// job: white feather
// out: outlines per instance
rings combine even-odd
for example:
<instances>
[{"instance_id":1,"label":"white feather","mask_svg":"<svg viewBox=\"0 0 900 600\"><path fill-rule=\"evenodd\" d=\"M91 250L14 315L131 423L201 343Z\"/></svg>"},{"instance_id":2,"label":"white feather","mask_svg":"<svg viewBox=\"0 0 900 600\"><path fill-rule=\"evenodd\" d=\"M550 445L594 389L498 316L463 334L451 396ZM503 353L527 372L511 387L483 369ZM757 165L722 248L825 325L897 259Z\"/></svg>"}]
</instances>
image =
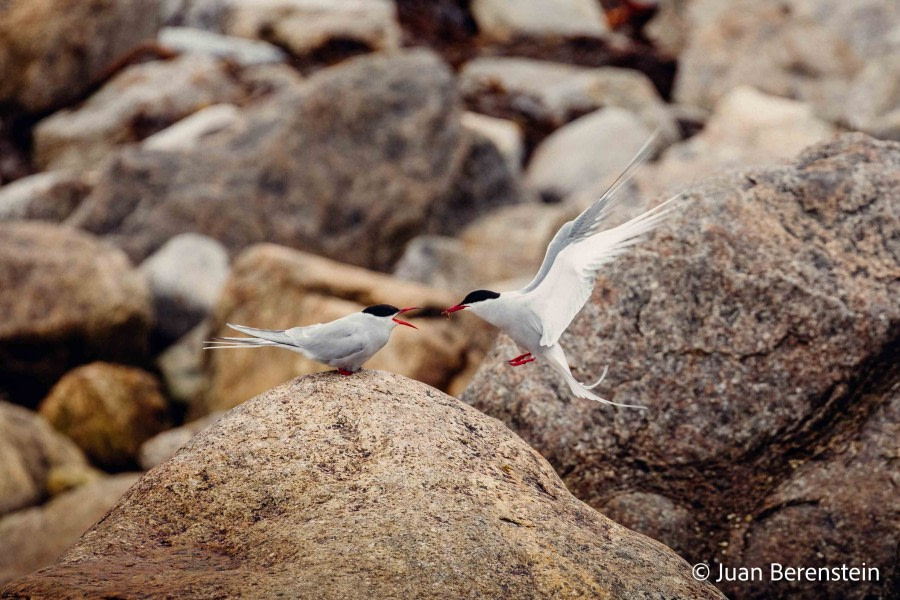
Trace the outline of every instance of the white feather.
<instances>
[{"instance_id":1,"label":"white feather","mask_svg":"<svg viewBox=\"0 0 900 600\"><path fill-rule=\"evenodd\" d=\"M596 272L604 265L621 254L657 225L669 212L668 205L680 196L674 196L658 206L616 227L595 234L582 240L571 244L560 250L541 283L529 293L528 303L542 323L541 346L549 346L555 344L587 301L593 289Z\"/></svg>"}]
</instances>

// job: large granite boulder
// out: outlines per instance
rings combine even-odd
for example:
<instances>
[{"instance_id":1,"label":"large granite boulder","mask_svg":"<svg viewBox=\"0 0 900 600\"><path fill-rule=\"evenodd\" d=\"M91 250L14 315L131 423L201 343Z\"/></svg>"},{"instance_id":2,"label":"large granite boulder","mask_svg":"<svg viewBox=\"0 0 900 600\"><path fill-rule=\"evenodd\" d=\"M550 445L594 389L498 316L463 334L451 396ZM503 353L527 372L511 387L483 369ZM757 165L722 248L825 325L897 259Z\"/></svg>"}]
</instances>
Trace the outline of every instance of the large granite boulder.
<instances>
[{"instance_id":1,"label":"large granite boulder","mask_svg":"<svg viewBox=\"0 0 900 600\"><path fill-rule=\"evenodd\" d=\"M466 150L460 135L460 113L450 70L429 51L414 50L393 56L367 55L319 72L306 82L247 109L245 123L206 137L203 143L190 150L167 152L129 148L110 163L94 189L68 222L111 239L140 261L175 234L191 230L214 237L233 251L263 239L308 250L351 263L386 269L399 257L403 244L422 228L432 207L446 196Z\"/></svg>"},{"instance_id":2,"label":"large granite boulder","mask_svg":"<svg viewBox=\"0 0 900 600\"><path fill-rule=\"evenodd\" d=\"M788 166L749 170L711 179L688 190L679 213L653 237L600 273L592 299L561 340L578 378L588 381L610 363L604 395L619 402L647 405L648 411L618 409L572 398L556 374L540 362L512 370L504 360L521 353L508 338L501 337L462 399L505 422L550 460L574 494L630 526L682 550L689 561L720 561L729 566L755 566L768 560L813 567L865 562L882 568L881 581L834 589L829 582L805 582L795 588L776 583L729 584L724 591L736 597L861 597L883 593L896 577L900 496L885 491L896 485L896 395L900 317L900 238L897 234L900 181L900 146L853 133L810 147Z\"/></svg>"},{"instance_id":3,"label":"large granite boulder","mask_svg":"<svg viewBox=\"0 0 900 600\"><path fill-rule=\"evenodd\" d=\"M76 99L99 81L116 62L142 41L153 38L159 25L159 0L11 0L0 3L0 104L9 104L34 113L60 106Z\"/></svg>"},{"instance_id":4,"label":"large granite boulder","mask_svg":"<svg viewBox=\"0 0 900 600\"><path fill-rule=\"evenodd\" d=\"M426 385L384 372L366 371L351 377L325 373L299 378L244 403L192 439L175 457L148 472L117 505L52 567L12 582L3 593L5 598L169 596L183 598L451 598L722 598L711 585L693 580L690 566L665 546L614 523L574 498L544 459L500 423Z\"/></svg>"},{"instance_id":5,"label":"large granite boulder","mask_svg":"<svg viewBox=\"0 0 900 600\"><path fill-rule=\"evenodd\" d=\"M140 475L131 473L101 478L52 499L44 505L15 512L0 519L0 545L4 550L0 555L0 587L15 578L50 565L91 526L103 517L129 487L137 481Z\"/></svg>"},{"instance_id":6,"label":"large granite boulder","mask_svg":"<svg viewBox=\"0 0 900 600\"><path fill-rule=\"evenodd\" d=\"M153 375L137 368L101 362L96 362L75 369L65 375L51 390L40 406L39 411L53 426L73 440L93 462L107 469L121 470L135 465L141 444L168 426L168 408L157 380Z\"/></svg>"},{"instance_id":7,"label":"large granite boulder","mask_svg":"<svg viewBox=\"0 0 900 600\"><path fill-rule=\"evenodd\" d=\"M7 222L0 225L0 315L0 389L6 389L12 401L19 403L32 403L40 398L61 375L75 365L104 358L125 362L142 358L146 351L151 319L150 297L146 282L133 268L123 252L89 235L70 228L35 222Z\"/></svg>"},{"instance_id":8,"label":"large granite boulder","mask_svg":"<svg viewBox=\"0 0 900 600\"><path fill-rule=\"evenodd\" d=\"M479 325L463 330L439 316L441 310L455 301L455 294L279 246L267 244L251 247L238 257L213 316L213 336L239 335L225 325L229 322L267 329L282 329L330 321L361 310L367 306L381 303L421 307L423 311L408 314L419 331L403 327L395 330L390 341L363 367L393 371L448 390L455 379L481 360L492 339L487 328ZM293 352L277 348L207 351L206 361L209 383L206 402L209 411L228 409L299 374L333 369Z\"/></svg>"},{"instance_id":9,"label":"large granite boulder","mask_svg":"<svg viewBox=\"0 0 900 600\"><path fill-rule=\"evenodd\" d=\"M0 515L22 508L34 505L49 496L93 479L98 475L88 464L84 455L72 441L56 431L40 416L24 408L11 404L0 399Z\"/></svg>"}]
</instances>

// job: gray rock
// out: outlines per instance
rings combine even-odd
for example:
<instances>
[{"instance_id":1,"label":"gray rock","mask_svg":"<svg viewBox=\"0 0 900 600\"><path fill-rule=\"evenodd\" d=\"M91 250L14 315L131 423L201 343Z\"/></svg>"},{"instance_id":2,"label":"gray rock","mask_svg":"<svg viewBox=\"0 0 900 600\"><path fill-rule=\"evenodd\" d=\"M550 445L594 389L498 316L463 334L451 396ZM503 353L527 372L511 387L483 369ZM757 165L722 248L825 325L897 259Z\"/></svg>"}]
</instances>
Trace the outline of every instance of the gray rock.
<instances>
[{"instance_id":1,"label":"gray rock","mask_svg":"<svg viewBox=\"0 0 900 600\"><path fill-rule=\"evenodd\" d=\"M52 567L15 581L4 591L6 598L100 596L307 598L340 599L410 597L425 599L473 597L498 599L596 597L641 598L724 598L710 584L693 580L690 566L665 546L614 523L575 499L541 456L495 420L423 384L383 372L368 371L349 377L326 373L296 379L234 409L189 442L173 458L148 472L117 505Z\"/></svg>"},{"instance_id":2,"label":"gray rock","mask_svg":"<svg viewBox=\"0 0 900 600\"><path fill-rule=\"evenodd\" d=\"M674 96L680 102L711 108L732 89L740 85L750 85L767 93L811 103L821 117L834 121L842 117L851 82L870 61L900 52L900 37L896 33L900 24L900 4L881 0L860 0L853 2L838 0L787 0L783 2L758 2L754 0L696 0L690 3L688 14L688 43L680 57Z\"/></svg>"},{"instance_id":3,"label":"gray rock","mask_svg":"<svg viewBox=\"0 0 900 600\"><path fill-rule=\"evenodd\" d=\"M34 131L35 161L43 168L65 168L80 169L95 165L118 146L140 140L211 104L236 101L244 94L241 86L229 72L225 63L212 57L191 55L170 60L135 65L121 72L77 109L59 111L39 123Z\"/></svg>"},{"instance_id":4,"label":"gray rock","mask_svg":"<svg viewBox=\"0 0 900 600\"><path fill-rule=\"evenodd\" d=\"M117 155L101 174L96 187L67 222L107 237L140 261L178 233L193 231L217 238L231 253L260 240L295 246L351 263L386 269L394 264L407 241L423 230L430 210L446 199L466 149L460 135L458 104L451 74L444 64L428 51L416 50L389 57L375 55L355 59L316 74L300 87L289 88L245 110L246 124L205 137L203 146L192 151L164 152L129 149Z\"/></svg>"},{"instance_id":5,"label":"gray rock","mask_svg":"<svg viewBox=\"0 0 900 600\"><path fill-rule=\"evenodd\" d=\"M0 400L0 515L19 509L37 504L53 492L57 493L95 478L98 474L89 467L84 455L72 441L54 430L45 420L35 413L24 408ZM8 556L9 552L0 553Z\"/></svg>"},{"instance_id":6,"label":"gray rock","mask_svg":"<svg viewBox=\"0 0 900 600\"><path fill-rule=\"evenodd\" d=\"M900 54L895 52L874 59L868 62L853 80L848 92L843 114L843 121L854 128L884 139L900 140ZM900 38L900 24L896 33Z\"/></svg>"},{"instance_id":7,"label":"gray rock","mask_svg":"<svg viewBox=\"0 0 900 600\"><path fill-rule=\"evenodd\" d=\"M15 0L0 2L0 102L18 105L27 111L35 113L69 103L90 89L114 62L143 40L152 39L159 25L158 0Z\"/></svg>"},{"instance_id":8,"label":"gray rock","mask_svg":"<svg viewBox=\"0 0 900 600\"><path fill-rule=\"evenodd\" d=\"M210 426L223 416L224 412L215 412L181 426L160 433L146 441L141 446L139 452L139 463L142 469L148 470L170 459L178 450L192 439L196 434Z\"/></svg>"},{"instance_id":9,"label":"gray rock","mask_svg":"<svg viewBox=\"0 0 900 600\"><path fill-rule=\"evenodd\" d=\"M671 141L678 138L678 128L648 77L638 71L611 67L589 68L524 58L506 57L481 57L465 63L460 73L460 90L468 106L477 112L513 120L523 125L530 145L535 145L544 137L563 125L579 117L604 107L619 107L635 113L649 130L660 128L664 140Z\"/></svg>"},{"instance_id":10,"label":"gray rock","mask_svg":"<svg viewBox=\"0 0 900 600\"><path fill-rule=\"evenodd\" d=\"M240 113L236 106L229 104L216 104L202 109L143 140L142 147L147 150L166 151L195 150L205 137L236 125L241 121Z\"/></svg>"},{"instance_id":11,"label":"gray rock","mask_svg":"<svg viewBox=\"0 0 900 600\"><path fill-rule=\"evenodd\" d=\"M600 182L610 184L626 167L652 134L633 113L623 109L612 107L593 112L564 126L546 138L535 150L526 172L526 182L532 188L538 190L544 199L558 201Z\"/></svg>"},{"instance_id":12,"label":"gray rock","mask_svg":"<svg viewBox=\"0 0 900 600\"><path fill-rule=\"evenodd\" d=\"M446 197L432 205L425 227L427 232L448 235L456 234L471 222L482 216L505 206L537 201L537 195L523 188L519 177L520 169L510 167L509 161L490 137L477 130L463 128L463 137L466 147L466 152L454 182Z\"/></svg>"},{"instance_id":13,"label":"gray rock","mask_svg":"<svg viewBox=\"0 0 900 600\"><path fill-rule=\"evenodd\" d=\"M609 499L601 508L601 513L620 524L658 540L665 540L665 544L681 555L690 552L694 534L698 527L693 515L688 509L677 505L667 497L659 494L640 492L624 492ZM760 563L747 563L755 565Z\"/></svg>"},{"instance_id":14,"label":"gray rock","mask_svg":"<svg viewBox=\"0 0 900 600\"><path fill-rule=\"evenodd\" d=\"M783 564L829 567L843 563L857 567L867 566L879 569L879 580L862 583L846 579L815 585L803 581L779 582L777 592L785 597L808 597L826 595L833 598L862 599L877 597L889 598L895 592L900 568L893 558L900 543L900 502L895 491L898 476L896 462L900 447L900 391L894 368L894 387L879 398L879 405L855 434L834 437L819 455L808 458L794 458L790 462L793 473L778 485L750 519L735 520L728 542L729 554L739 556L743 564ZM771 591L764 588L750 591L746 596L762 598Z\"/></svg>"},{"instance_id":15,"label":"gray rock","mask_svg":"<svg viewBox=\"0 0 900 600\"><path fill-rule=\"evenodd\" d=\"M156 364L164 383L168 397L183 406L188 415L204 414L205 410L202 407L202 395L207 386L207 381L203 371L203 342L211 337L209 321L203 321L157 356Z\"/></svg>"},{"instance_id":16,"label":"gray rock","mask_svg":"<svg viewBox=\"0 0 900 600\"><path fill-rule=\"evenodd\" d=\"M263 39L286 49L301 62L312 65L332 63L356 54L374 51L395 51L400 48L401 32L394 3L389 0L356 0L337 2L324 2L320 0L267 0L263 2L247 2L239 0L228 0L225 30L229 34L243 37Z\"/></svg>"},{"instance_id":17,"label":"gray rock","mask_svg":"<svg viewBox=\"0 0 900 600\"><path fill-rule=\"evenodd\" d=\"M270 63L243 69L240 75L242 82L247 86L250 102L271 101L273 97L286 93L288 94L295 93L303 83L304 79L297 69L285 63Z\"/></svg>"},{"instance_id":18,"label":"gray rock","mask_svg":"<svg viewBox=\"0 0 900 600\"><path fill-rule=\"evenodd\" d=\"M896 456L896 416L891 391L897 383L896 356L900 318L900 241L896 234L900 201L900 146L855 133L808 148L791 165L754 169L714 178L690 189L677 216L635 250L610 264L598 278L592 298L561 340L578 379L590 380L611 364L602 395L619 402L649 406L649 411L619 409L574 399L555 373L540 362L513 370L504 361L522 352L502 335L462 398L508 424L555 465L574 494L600 509L624 493L649 493L669 499L678 510L647 510L643 519L629 519L631 525L683 550L689 562L720 560L730 566L763 564L780 556L800 565L820 548L829 566L864 561L892 571L879 582L855 586L853 596L875 595L896 576L897 497L885 498L892 456ZM751 588L725 587L732 596L781 597L779 583L766 581ZM794 597L832 597L831 582L806 582ZM853 466L854 447L869 458ZM849 443L834 465L831 453ZM746 535L747 550L736 546L736 538ZM870 428L876 441L856 434ZM818 463L799 473L799 464Z\"/></svg>"},{"instance_id":19,"label":"gray rock","mask_svg":"<svg viewBox=\"0 0 900 600\"><path fill-rule=\"evenodd\" d=\"M42 506L23 510L0 518L0 543L5 550L0 555L0 588L13 579L50 565L91 526L103 517L129 487L138 480L139 474L122 474L110 477L104 477L58 496Z\"/></svg>"},{"instance_id":20,"label":"gray rock","mask_svg":"<svg viewBox=\"0 0 900 600\"><path fill-rule=\"evenodd\" d=\"M89 186L81 175L71 171L49 171L22 178L0 188L0 221L9 220L40 220L60 223L71 214L88 192Z\"/></svg>"},{"instance_id":21,"label":"gray rock","mask_svg":"<svg viewBox=\"0 0 900 600\"><path fill-rule=\"evenodd\" d=\"M676 57L682 53L686 44L690 25L688 19L688 10L693 0L658 0L658 8L654 16L644 27L642 31L653 44L657 48L669 56Z\"/></svg>"},{"instance_id":22,"label":"gray rock","mask_svg":"<svg viewBox=\"0 0 900 600\"><path fill-rule=\"evenodd\" d=\"M400 279L422 283L429 286L458 292L463 292L471 289L473 282L471 275L474 267L464 249L461 241L450 236L425 235L417 237L410 241L394 269L394 276Z\"/></svg>"},{"instance_id":23,"label":"gray rock","mask_svg":"<svg viewBox=\"0 0 900 600\"><path fill-rule=\"evenodd\" d=\"M545 37L586 36L601 37L609 31L599 4L590 0L473 0L471 7L472 14L482 35L496 40L507 41L520 37Z\"/></svg>"},{"instance_id":24,"label":"gray rock","mask_svg":"<svg viewBox=\"0 0 900 600\"><path fill-rule=\"evenodd\" d=\"M161 339L171 341L177 339L209 315L218 299L229 273L229 261L227 252L222 245L210 237L193 233L185 233L172 238L140 265L139 271L147 278L153 299L155 315L155 331Z\"/></svg>"},{"instance_id":25,"label":"gray rock","mask_svg":"<svg viewBox=\"0 0 900 600\"><path fill-rule=\"evenodd\" d=\"M62 374L78 364L105 358L123 362L143 359L146 355L152 318L149 290L145 281L132 267L123 252L99 241L91 235L66 227L36 222L0 222L0 301L0 377L0 389L6 389L13 401L20 403L35 403Z\"/></svg>"},{"instance_id":26,"label":"gray rock","mask_svg":"<svg viewBox=\"0 0 900 600\"><path fill-rule=\"evenodd\" d=\"M468 111L463 113L461 121L464 129L481 135L489 139L496 147L508 164L511 173L517 174L521 172L524 155L524 141L521 127L512 120L500 119Z\"/></svg>"},{"instance_id":27,"label":"gray rock","mask_svg":"<svg viewBox=\"0 0 900 600\"><path fill-rule=\"evenodd\" d=\"M539 204L525 204L500 209L473 222L459 235L464 252L469 256L473 269L469 275L477 287L496 282L526 277L530 279L538 270L548 243L562 224L578 214L567 206Z\"/></svg>"},{"instance_id":28,"label":"gray rock","mask_svg":"<svg viewBox=\"0 0 900 600\"><path fill-rule=\"evenodd\" d=\"M243 67L263 64L284 62L286 54L276 46L260 40L253 40L219 34L189 27L163 27L158 34L158 40L160 44L179 53L209 55L219 58L227 59Z\"/></svg>"},{"instance_id":29,"label":"gray rock","mask_svg":"<svg viewBox=\"0 0 900 600\"><path fill-rule=\"evenodd\" d=\"M707 174L723 170L777 164L795 155L807 146L830 138L836 131L834 127L816 116L810 104L769 95L748 87L738 87L721 99L701 133L665 150L656 164L638 174L638 178L645 188L658 192L675 193Z\"/></svg>"},{"instance_id":30,"label":"gray rock","mask_svg":"<svg viewBox=\"0 0 900 600\"><path fill-rule=\"evenodd\" d=\"M214 32L221 32L224 28L229 0L160 0L160 12L162 25L168 26L194 28Z\"/></svg>"}]
</instances>

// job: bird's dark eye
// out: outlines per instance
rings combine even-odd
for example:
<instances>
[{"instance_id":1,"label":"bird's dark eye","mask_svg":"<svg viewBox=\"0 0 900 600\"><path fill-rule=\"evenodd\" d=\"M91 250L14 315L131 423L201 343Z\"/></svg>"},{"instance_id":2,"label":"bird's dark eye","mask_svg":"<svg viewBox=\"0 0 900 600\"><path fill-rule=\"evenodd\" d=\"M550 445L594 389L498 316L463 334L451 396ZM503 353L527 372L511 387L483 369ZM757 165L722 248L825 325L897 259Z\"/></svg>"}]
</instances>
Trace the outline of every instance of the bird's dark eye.
<instances>
[{"instance_id":1,"label":"bird's dark eye","mask_svg":"<svg viewBox=\"0 0 900 600\"><path fill-rule=\"evenodd\" d=\"M371 314L378 317L384 317L391 316L398 313L399 309L394 306L386 304L380 304L367 307L361 312Z\"/></svg>"},{"instance_id":2,"label":"bird's dark eye","mask_svg":"<svg viewBox=\"0 0 900 600\"><path fill-rule=\"evenodd\" d=\"M464 305L469 305L473 303L485 300L498 298L501 294L488 290L475 290L477 291L470 292L464 299L461 304Z\"/></svg>"}]
</instances>

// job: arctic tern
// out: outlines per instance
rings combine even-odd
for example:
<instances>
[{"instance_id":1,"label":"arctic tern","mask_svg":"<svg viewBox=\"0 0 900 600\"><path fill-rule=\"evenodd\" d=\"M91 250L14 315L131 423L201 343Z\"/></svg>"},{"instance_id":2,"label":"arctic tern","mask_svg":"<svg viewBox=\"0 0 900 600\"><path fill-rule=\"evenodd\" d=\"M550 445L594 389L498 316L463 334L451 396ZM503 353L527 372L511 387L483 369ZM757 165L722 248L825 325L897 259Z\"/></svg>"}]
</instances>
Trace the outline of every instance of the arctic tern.
<instances>
[{"instance_id":1,"label":"arctic tern","mask_svg":"<svg viewBox=\"0 0 900 600\"><path fill-rule=\"evenodd\" d=\"M205 349L279 347L294 351L318 362L337 368L340 375L350 375L355 372L387 343L394 328L399 325L418 328L396 316L418 308L398 308L384 303L367 307L361 311L326 323L281 330L259 329L228 323L228 327L254 337L222 337L206 341Z\"/></svg>"},{"instance_id":2,"label":"arctic tern","mask_svg":"<svg viewBox=\"0 0 900 600\"><path fill-rule=\"evenodd\" d=\"M625 170L600 198L574 219L564 224L551 240L538 273L523 289L500 293L488 290L477 290L470 293L458 304L442 312L449 318L450 313L467 309L504 332L528 352L507 361L512 367L524 365L540 357L564 377L575 396L617 406L636 408L647 407L611 402L591 392L606 376L608 366L597 382L588 386L577 381L572 374L565 354L557 341L590 297L598 270L637 242L641 236L652 230L670 211L671 204L680 194L618 226L601 230L603 222L636 170L650 155L655 134L645 144Z\"/></svg>"}]
</instances>

